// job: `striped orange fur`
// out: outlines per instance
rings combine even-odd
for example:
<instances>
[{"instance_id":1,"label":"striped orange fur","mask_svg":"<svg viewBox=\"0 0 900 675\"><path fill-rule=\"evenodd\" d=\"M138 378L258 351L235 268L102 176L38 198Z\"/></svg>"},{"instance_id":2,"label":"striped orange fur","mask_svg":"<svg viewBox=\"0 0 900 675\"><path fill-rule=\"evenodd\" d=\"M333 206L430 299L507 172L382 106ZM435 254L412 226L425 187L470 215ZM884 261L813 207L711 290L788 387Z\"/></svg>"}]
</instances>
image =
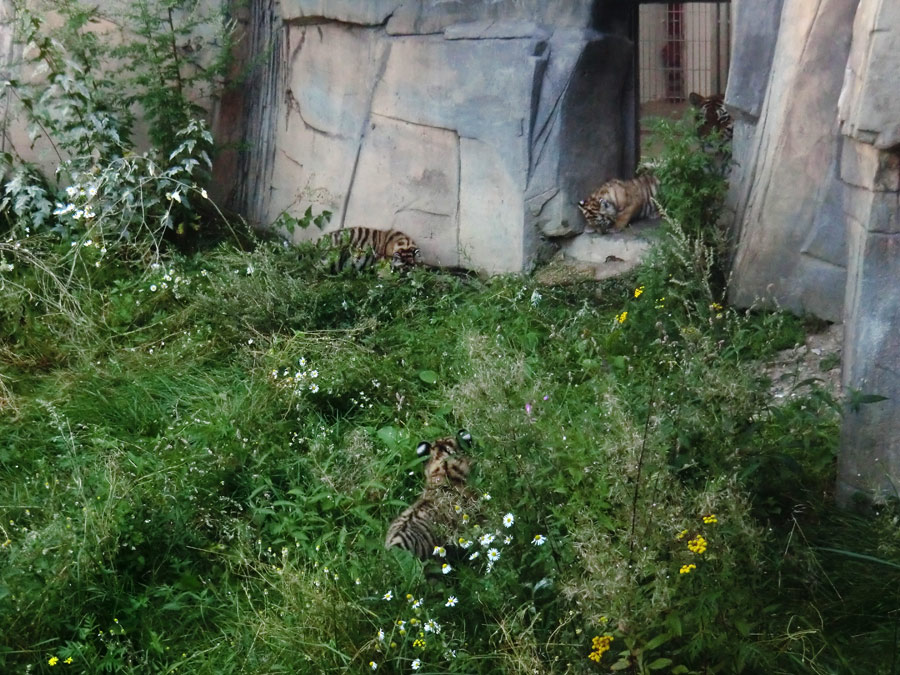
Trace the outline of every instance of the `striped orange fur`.
<instances>
[{"instance_id":1,"label":"striped orange fur","mask_svg":"<svg viewBox=\"0 0 900 675\"><path fill-rule=\"evenodd\" d=\"M657 193L659 182L653 174L644 174L629 180L613 179L606 182L585 200L580 201L578 205L585 218L589 229L603 233L607 232L610 227L618 231L623 229L634 219L654 217L659 214L653 201Z\"/></svg>"},{"instance_id":2,"label":"striped orange fur","mask_svg":"<svg viewBox=\"0 0 900 675\"><path fill-rule=\"evenodd\" d=\"M729 141L733 138L733 120L724 103L724 98L721 94L705 97L698 93L692 91L689 95L689 102L698 111L700 124L698 132L701 137L705 137L714 131L718 131L724 140Z\"/></svg>"},{"instance_id":3,"label":"striped orange fur","mask_svg":"<svg viewBox=\"0 0 900 675\"><path fill-rule=\"evenodd\" d=\"M393 269L406 269L421 264L422 258L419 250L412 238L398 230L381 230L364 227L352 227L333 232L325 235L329 240L332 248L337 252L337 257L330 266L331 271L335 273L349 269L361 270L372 265L378 260L387 260Z\"/></svg>"},{"instance_id":4,"label":"striped orange fur","mask_svg":"<svg viewBox=\"0 0 900 675\"><path fill-rule=\"evenodd\" d=\"M456 436L439 439L432 442L424 441L417 446L417 455L428 455L424 466L425 486L420 498L401 513L389 526L385 542L385 548L397 547L406 550L423 560L431 556L437 546L450 547L457 521L457 509L468 510L477 501L466 485L472 462L461 451L471 443L471 436L466 430L460 430Z\"/></svg>"}]
</instances>

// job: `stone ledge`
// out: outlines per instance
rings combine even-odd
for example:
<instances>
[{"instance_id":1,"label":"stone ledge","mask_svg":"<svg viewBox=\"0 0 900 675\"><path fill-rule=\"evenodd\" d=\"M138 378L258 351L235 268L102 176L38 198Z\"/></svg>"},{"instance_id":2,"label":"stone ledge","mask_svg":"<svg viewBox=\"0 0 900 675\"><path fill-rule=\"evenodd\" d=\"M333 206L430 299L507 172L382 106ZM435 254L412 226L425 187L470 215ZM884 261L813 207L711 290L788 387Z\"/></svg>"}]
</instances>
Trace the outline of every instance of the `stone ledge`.
<instances>
[{"instance_id":1,"label":"stone ledge","mask_svg":"<svg viewBox=\"0 0 900 675\"><path fill-rule=\"evenodd\" d=\"M335 21L363 26L376 26L385 24L391 16L401 4L403 0L366 0L362 2L355 0L281 0L281 17L283 21L307 23Z\"/></svg>"},{"instance_id":2,"label":"stone ledge","mask_svg":"<svg viewBox=\"0 0 900 675\"><path fill-rule=\"evenodd\" d=\"M658 218L635 222L623 232L603 234L595 233L585 233L562 242L560 248L565 259L593 267L595 279L600 280L628 273L641 263L652 246L652 242L660 223Z\"/></svg>"},{"instance_id":3,"label":"stone ledge","mask_svg":"<svg viewBox=\"0 0 900 675\"><path fill-rule=\"evenodd\" d=\"M535 38L542 41L549 40L551 33L534 22L496 21L479 21L455 24L447 27L444 31L444 38L450 40L477 39L512 39Z\"/></svg>"}]
</instances>

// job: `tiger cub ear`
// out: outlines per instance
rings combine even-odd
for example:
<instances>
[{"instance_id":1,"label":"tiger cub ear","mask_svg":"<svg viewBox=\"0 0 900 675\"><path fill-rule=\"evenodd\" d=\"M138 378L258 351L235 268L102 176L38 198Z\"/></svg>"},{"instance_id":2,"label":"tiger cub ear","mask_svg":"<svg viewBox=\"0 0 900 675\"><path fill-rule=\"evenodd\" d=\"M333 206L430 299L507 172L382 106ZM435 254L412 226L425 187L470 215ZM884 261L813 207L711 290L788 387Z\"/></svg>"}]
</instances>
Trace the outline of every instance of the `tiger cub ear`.
<instances>
[{"instance_id":1,"label":"tiger cub ear","mask_svg":"<svg viewBox=\"0 0 900 675\"><path fill-rule=\"evenodd\" d=\"M421 457L426 455L430 453L431 447L432 447L430 443L426 441L421 441L416 449L417 456Z\"/></svg>"},{"instance_id":2,"label":"tiger cub ear","mask_svg":"<svg viewBox=\"0 0 900 675\"><path fill-rule=\"evenodd\" d=\"M471 447L473 442L472 437L469 431L465 429L460 429L457 434L459 440L462 447L467 449Z\"/></svg>"}]
</instances>

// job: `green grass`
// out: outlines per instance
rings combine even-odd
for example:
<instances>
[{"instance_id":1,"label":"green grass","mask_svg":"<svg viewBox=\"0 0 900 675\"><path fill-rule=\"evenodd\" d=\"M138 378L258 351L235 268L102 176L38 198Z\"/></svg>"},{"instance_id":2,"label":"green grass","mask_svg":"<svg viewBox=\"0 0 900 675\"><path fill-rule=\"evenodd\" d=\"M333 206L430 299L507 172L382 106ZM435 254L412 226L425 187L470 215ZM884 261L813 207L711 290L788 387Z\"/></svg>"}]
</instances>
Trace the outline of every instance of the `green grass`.
<instances>
[{"instance_id":1,"label":"green grass","mask_svg":"<svg viewBox=\"0 0 900 675\"><path fill-rule=\"evenodd\" d=\"M138 275L123 265L74 288L76 313L29 311L9 302L0 366L4 411L0 419L0 629L3 672L231 673L362 672L376 661L380 672L409 672L418 657L428 673L582 672L614 666L627 672L896 673L900 544L891 512L859 519L829 506L839 419L832 401L820 391L785 408L772 408L756 362L802 337L802 322L784 315L742 313L718 306L711 288L689 280L690 247L676 242L630 279L561 287L542 287L530 278L464 279L432 270L330 277L316 269L317 252L262 242L250 253L223 246ZM476 437L473 489L489 494L466 537L497 530L500 561L486 574L484 546L477 561L454 561L451 574L433 576L403 552L382 549L387 524L422 490L415 442L454 432L464 426ZM615 638L598 664L587 658L597 634ZM423 632L426 647L413 646L427 618L441 625L441 633ZM701 555L686 548L700 534L709 546ZM499 522L506 512L516 517L508 531Z\"/></svg>"}]
</instances>

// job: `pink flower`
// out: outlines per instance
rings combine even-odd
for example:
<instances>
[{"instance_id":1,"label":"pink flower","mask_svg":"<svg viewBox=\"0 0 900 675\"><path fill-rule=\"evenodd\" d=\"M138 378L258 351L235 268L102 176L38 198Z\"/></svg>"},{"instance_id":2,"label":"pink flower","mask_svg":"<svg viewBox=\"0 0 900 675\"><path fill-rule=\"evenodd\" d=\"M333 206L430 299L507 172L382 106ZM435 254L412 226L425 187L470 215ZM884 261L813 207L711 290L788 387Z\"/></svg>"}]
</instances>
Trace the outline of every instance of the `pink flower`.
<instances>
[{"instance_id":1,"label":"pink flower","mask_svg":"<svg viewBox=\"0 0 900 675\"><path fill-rule=\"evenodd\" d=\"M532 407L531 403L526 403L525 407L526 413L529 417L532 413Z\"/></svg>"}]
</instances>

